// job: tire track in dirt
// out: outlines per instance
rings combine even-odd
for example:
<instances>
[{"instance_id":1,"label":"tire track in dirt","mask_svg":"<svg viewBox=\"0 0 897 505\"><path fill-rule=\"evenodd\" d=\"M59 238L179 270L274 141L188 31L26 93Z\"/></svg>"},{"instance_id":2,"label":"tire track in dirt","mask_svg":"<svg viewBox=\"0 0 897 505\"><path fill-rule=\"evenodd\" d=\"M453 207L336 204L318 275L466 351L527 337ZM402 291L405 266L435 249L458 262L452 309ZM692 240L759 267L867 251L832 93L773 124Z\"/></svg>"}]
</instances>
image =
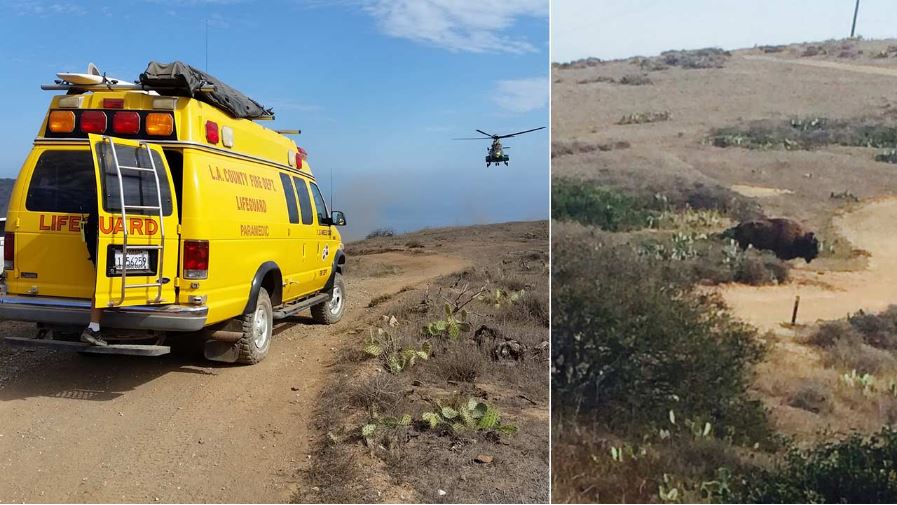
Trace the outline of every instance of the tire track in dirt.
<instances>
[{"instance_id":1,"label":"tire track in dirt","mask_svg":"<svg viewBox=\"0 0 897 505\"><path fill-rule=\"evenodd\" d=\"M720 292L736 317L763 330L783 334L792 334L784 325L790 321L795 296L800 295L798 323L838 319L861 309L868 312L878 312L897 301L897 232L892 228L897 221L897 198L891 197L871 201L833 218L834 229L855 247L870 254L867 268L860 271L832 272L816 272L810 264L792 270L792 281L786 285L755 287L731 284L721 288Z\"/></svg>"},{"instance_id":2,"label":"tire track in dirt","mask_svg":"<svg viewBox=\"0 0 897 505\"><path fill-rule=\"evenodd\" d=\"M0 347L0 353L9 353L16 362L16 373L0 383L0 502L288 502L299 478L297 470L305 463L310 441L317 436L310 422L329 368L340 347L352 341L345 331L370 315L368 300L468 267L468 260L447 255L387 253L364 257L398 267L400 273L386 278L355 278L347 271L348 309L345 319L332 327L315 326L302 316L299 323L280 323L275 330L276 336L266 361L251 367L204 363L201 358L176 354L153 359L110 356L91 357L70 353ZM0 332L16 331L10 323L0 323Z\"/></svg>"},{"instance_id":3,"label":"tire track in dirt","mask_svg":"<svg viewBox=\"0 0 897 505\"><path fill-rule=\"evenodd\" d=\"M897 68L891 68L868 65L851 64L820 60L803 60L779 58L770 56L752 55L746 55L742 57L747 60L760 61L800 65L859 73L897 77Z\"/></svg>"}]
</instances>

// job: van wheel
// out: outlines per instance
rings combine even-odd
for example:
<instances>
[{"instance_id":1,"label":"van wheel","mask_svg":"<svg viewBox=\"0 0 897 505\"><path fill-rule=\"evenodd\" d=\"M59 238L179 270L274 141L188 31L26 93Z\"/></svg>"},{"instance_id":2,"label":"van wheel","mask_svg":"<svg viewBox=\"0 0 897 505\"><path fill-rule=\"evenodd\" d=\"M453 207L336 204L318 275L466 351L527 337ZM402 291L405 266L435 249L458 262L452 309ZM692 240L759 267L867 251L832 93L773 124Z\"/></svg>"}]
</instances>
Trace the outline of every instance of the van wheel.
<instances>
[{"instance_id":1,"label":"van wheel","mask_svg":"<svg viewBox=\"0 0 897 505\"><path fill-rule=\"evenodd\" d=\"M238 363L245 364L255 364L263 360L268 352L273 332L273 308L268 294L265 289L259 289L255 310L241 317L243 335L237 343L239 350Z\"/></svg>"},{"instance_id":2,"label":"van wheel","mask_svg":"<svg viewBox=\"0 0 897 505\"><path fill-rule=\"evenodd\" d=\"M311 313L314 321L320 324L333 324L339 321L343 316L345 309L345 287L340 273L335 273L333 285L329 293L331 297L330 300L311 307Z\"/></svg>"}]
</instances>

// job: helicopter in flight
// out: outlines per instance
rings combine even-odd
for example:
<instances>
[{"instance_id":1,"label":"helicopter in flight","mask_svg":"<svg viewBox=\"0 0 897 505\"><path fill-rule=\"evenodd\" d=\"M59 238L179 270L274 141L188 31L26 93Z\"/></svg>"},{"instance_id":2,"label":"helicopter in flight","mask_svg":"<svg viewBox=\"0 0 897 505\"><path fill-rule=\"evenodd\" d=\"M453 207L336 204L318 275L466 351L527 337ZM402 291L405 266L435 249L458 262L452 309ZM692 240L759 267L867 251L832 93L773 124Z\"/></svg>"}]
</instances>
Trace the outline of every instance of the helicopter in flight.
<instances>
[{"instance_id":1,"label":"helicopter in flight","mask_svg":"<svg viewBox=\"0 0 897 505\"><path fill-rule=\"evenodd\" d=\"M478 129L476 131L484 135L484 137L460 138L452 139L455 140L492 140L492 144L487 150L487 154L485 158L487 168L493 163L497 164L503 163L508 167L510 158L505 152L509 147L503 147L500 140L501 139L512 137L522 134L543 129L546 127L540 127L533 129L527 130L514 133L501 135L491 134Z\"/></svg>"}]
</instances>

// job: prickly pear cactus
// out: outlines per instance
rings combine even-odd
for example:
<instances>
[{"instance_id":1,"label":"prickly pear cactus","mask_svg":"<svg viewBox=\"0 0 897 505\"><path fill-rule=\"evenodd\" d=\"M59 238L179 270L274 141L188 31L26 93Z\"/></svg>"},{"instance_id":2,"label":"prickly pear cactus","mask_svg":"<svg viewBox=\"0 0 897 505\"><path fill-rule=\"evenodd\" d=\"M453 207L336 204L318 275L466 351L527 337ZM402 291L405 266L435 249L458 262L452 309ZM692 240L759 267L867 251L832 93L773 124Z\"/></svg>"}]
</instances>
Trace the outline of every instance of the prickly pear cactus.
<instances>
[{"instance_id":1,"label":"prickly pear cactus","mask_svg":"<svg viewBox=\"0 0 897 505\"><path fill-rule=\"evenodd\" d=\"M446 419L452 420L458 417L459 415L458 411L448 406L441 407L441 412L442 416Z\"/></svg>"},{"instance_id":2,"label":"prickly pear cactus","mask_svg":"<svg viewBox=\"0 0 897 505\"><path fill-rule=\"evenodd\" d=\"M434 429L438 426L443 422L442 418L437 413L433 412L424 412L422 415L422 420L428 423L430 428Z\"/></svg>"},{"instance_id":3,"label":"prickly pear cactus","mask_svg":"<svg viewBox=\"0 0 897 505\"><path fill-rule=\"evenodd\" d=\"M478 423L478 428L483 429L492 429L499 425L500 420L500 416L498 411L492 407L488 407L483 415L480 419Z\"/></svg>"},{"instance_id":4,"label":"prickly pear cactus","mask_svg":"<svg viewBox=\"0 0 897 505\"><path fill-rule=\"evenodd\" d=\"M368 340L363 349L365 353L375 357L379 357L384 351L384 346L383 342L380 338L374 337L372 330ZM381 329L378 329L378 337L382 336L385 332Z\"/></svg>"}]
</instances>

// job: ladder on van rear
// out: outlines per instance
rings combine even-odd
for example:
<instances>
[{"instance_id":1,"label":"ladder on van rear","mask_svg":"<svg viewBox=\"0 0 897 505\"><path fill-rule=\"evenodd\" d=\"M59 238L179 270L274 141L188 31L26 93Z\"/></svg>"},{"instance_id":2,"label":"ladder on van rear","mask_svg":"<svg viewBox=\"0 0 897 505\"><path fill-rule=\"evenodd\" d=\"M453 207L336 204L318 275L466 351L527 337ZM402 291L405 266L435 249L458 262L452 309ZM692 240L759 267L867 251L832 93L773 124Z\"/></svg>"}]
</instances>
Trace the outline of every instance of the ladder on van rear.
<instances>
[{"instance_id":1,"label":"ladder on van rear","mask_svg":"<svg viewBox=\"0 0 897 505\"><path fill-rule=\"evenodd\" d=\"M151 303L158 303L162 301L164 278L163 266L164 262L165 237L164 216L161 185L157 168L148 143L139 141L141 148L145 148L150 167L120 165L112 137L103 137L110 147L119 187L120 205L123 226L122 227L123 235L121 273L121 299L114 305L120 305L125 301L127 289L146 288L157 287L157 297ZM135 246L128 246L129 230L127 213L128 209L153 211L158 212L160 243ZM154 178L157 198L156 205L128 205L125 201L125 195L122 169L141 172L151 172ZM129 250L158 250L157 257L158 261L157 270L158 275L155 282L132 284L127 284L127 259ZM139 159L135 155L135 160Z\"/></svg>"}]
</instances>

